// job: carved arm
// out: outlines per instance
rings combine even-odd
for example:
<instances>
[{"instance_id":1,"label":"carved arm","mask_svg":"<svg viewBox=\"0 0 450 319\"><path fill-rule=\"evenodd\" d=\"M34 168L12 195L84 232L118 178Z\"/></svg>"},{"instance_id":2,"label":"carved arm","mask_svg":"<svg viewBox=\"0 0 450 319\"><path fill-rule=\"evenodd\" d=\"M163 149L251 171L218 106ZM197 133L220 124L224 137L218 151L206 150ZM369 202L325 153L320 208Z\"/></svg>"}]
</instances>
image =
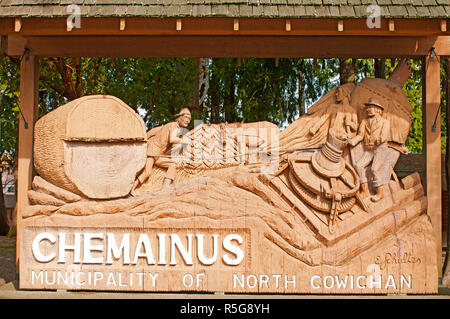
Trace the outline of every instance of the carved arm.
<instances>
[{"instance_id":1,"label":"carved arm","mask_svg":"<svg viewBox=\"0 0 450 319\"><path fill-rule=\"evenodd\" d=\"M349 144L353 146L355 146L364 139L364 137L366 129L366 122L363 120L360 125L358 130L358 134L354 137L349 140Z\"/></svg>"}]
</instances>

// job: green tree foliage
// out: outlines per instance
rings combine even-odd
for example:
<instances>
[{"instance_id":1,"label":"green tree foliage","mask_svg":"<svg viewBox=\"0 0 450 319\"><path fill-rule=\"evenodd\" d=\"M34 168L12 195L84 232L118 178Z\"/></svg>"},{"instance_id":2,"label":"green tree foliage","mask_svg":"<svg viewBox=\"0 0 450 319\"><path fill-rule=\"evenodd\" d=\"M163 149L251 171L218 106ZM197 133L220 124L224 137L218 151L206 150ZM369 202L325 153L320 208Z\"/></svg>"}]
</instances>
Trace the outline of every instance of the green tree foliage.
<instances>
[{"instance_id":1,"label":"green tree foliage","mask_svg":"<svg viewBox=\"0 0 450 319\"><path fill-rule=\"evenodd\" d=\"M210 94L206 104L205 118L209 122L235 122L242 121L247 122L262 121L266 120L284 126L292 122L300 115L303 104L310 105L332 87L338 84L338 60L334 59L330 60L322 59L317 60L307 59L279 59L278 63L273 59L254 59L242 59L240 67L235 59L211 59L210 70ZM299 83L303 84L300 88Z\"/></svg>"},{"instance_id":2,"label":"green tree foliage","mask_svg":"<svg viewBox=\"0 0 450 319\"><path fill-rule=\"evenodd\" d=\"M173 114L176 114L180 108L189 104L192 97L192 86L195 81L195 77L197 74L197 69L192 59L116 59L108 62L110 69L105 72L105 79L102 94L108 94L116 96L124 101L135 110L142 114L148 128L157 126L168 122L173 119Z\"/></svg>"},{"instance_id":3,"label":"green tree foliage","mask_svg":"<svg viewBox=\"0 0 450 319\"><path fill-rule=\"evenodd\" d=\"M17 66L11 62L9 58L0 59L0 141L0 158L4 161L8 161L11 165L15 154L18 131L18 127L19 107L18 103L19 91L19 75Z\"/></svg>"},{"instance_id":4,"label":"green tree foliage","mask_svg":"<svg viewBox=\"0 0 450 319\"><path fill-rule=\"evenodd\" d=\"M14 167L14 159L16 147L18 131L18 123L19 109L18 102L19 80L18 71L16 65L7 58L0 59L0 165L0 181L2 177L8 167ZM0 192L0 235L5 235L8 233L9 229L7 222L6 210L3 192ZM8 164L5 166L2 164Z\"/></svg>"},{"instance_id":5,"label":"green tree foliage","mask_svg":"<svg viewBox=\"0 0 450 319\"><path fill-rule=\"evenodd\" d=\"M415 153L422 153L422 139L423 135L422 126L422 86L421 82L422 64L420 59L415 60L410 60L411 70L411 74L403 87L403 91L407 97L413 109L412 116L413 121L412 122L406 145L410 152ZM395 67L390 59L387 63L388 74L392 74Z\"/></svg>"},{"instance_id":6,"label":"green tree foliage","mask_svg":"<svg viewBox=\"0 0 450 319\"><path fill-rule=\"evenodd\" d=\"M411 67L411 73L403 88L403 91L407 97L413 108L412 116L413 120L408 137L406 145L411 153L422 153L422 140L423 136L422 113L422 76L423 68L421 59L410 59L409 63ZM435 114L426 114L436 119L437 125L441 125L441 149L442 153L446 152L446 139L447 134L446 121L446 106L445 90L441 88L440 118ZM387 73L388 77L394 71L397 61L388 60L386 61ZM441 83L444 82L445 75L442 59L441 64Z\"/></svg>"},{"instance_id":7,"label":"green tree foliage","mask_svg":"<svg viewBox=\"0 0 450 319\"><path fill-rule=\"evenodd\" d=\"M121 99L136 111L140 113L144 119L148 128L160 125L169 121L179 108L188 104L191 99L192 89L197 70L192 59L152 59L148 58L134 59L86 58L72 59L41 59L40 103L42 104L42 114L49 111L58 106L81 96L96 94L104 94L113 95Z\"/></svg>"}]
</instances>

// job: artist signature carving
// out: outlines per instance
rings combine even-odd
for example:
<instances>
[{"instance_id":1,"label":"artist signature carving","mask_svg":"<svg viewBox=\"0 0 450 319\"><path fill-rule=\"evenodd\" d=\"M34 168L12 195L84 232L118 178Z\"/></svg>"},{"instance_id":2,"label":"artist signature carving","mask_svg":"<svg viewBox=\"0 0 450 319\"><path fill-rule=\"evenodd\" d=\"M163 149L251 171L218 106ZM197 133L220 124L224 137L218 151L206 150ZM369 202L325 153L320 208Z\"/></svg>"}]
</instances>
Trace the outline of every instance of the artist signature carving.
<instances>
[{"instance_id":1,"label":"artist signature carving","mask_svg":"<svg viewBox=\"0 0 450 319\"><path fill-rule=\"evenodd\" d=\"M414 263L420 264L422 260L418 257L413 256L411 253L406 252L399 256L394 253L387 253L386 252L384 256L377 256L375 260L375 264L379 265L381 270L385 269L389 264L400 264L405 263L416 264Z\"/></svg>"}]
</instances>

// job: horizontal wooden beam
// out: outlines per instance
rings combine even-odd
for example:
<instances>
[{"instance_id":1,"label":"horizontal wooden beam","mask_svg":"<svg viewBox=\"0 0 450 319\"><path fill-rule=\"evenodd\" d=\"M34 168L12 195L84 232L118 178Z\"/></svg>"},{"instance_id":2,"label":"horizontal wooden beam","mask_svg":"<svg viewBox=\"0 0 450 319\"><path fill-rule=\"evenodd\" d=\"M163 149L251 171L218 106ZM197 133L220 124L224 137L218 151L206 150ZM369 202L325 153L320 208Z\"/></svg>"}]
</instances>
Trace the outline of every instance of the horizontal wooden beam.
<instances>
[{"instance_id":1,"label":"horizontal wooden beam","mask_svg":"<svg viewBox=\"0 0 450 319\"><path fill-rule=\"evenodd\" d=\"M437 54L443 56L450 55L449 37L402 37L322 36L247 36L240 35L230 36L190 36L180 35L178 36L55 36L33 37L8 36L8 54L14 56L21 56L25 47L29 49L31 54L39 56L70 57L214 57L256 57L279 58L295 57L302 58L336 58L353 57L357 58L372 57L411 57L427 55L433 46Z\"/></svg>"},{"instance_id":2,"label":"horizontal wooden beam","mask_svg":"<svg viewBox=\"0 0 450 319\"><path fill-rule=\"evenodd\" d=\"M437 55L445 57L449 57L450 55L450 36L438 36L436 40L434 45L433 46Z\"/></svg>"},{"instance_id":3,"label":"horizontal wooden beam","mask_svg":"<svg viewBox=\"0 0 450 319\"><path fill-rule=\"evenodd\" d=\"M280 18L238 18L238 33L244 35L283 35L288 32L293 35L361 35L378 36L385 35L394 36L398 35L405 36L450 35L449 31L442 31L444 19L395 19L395 32L389 26L389 19L381 18L380 28L368 28L366 18L335 19L331 18L289 18L289 31L286 27L286 19ZM236 19L221 17L197 18L148 18L132 17L126 18L126 29L121 31L117 28L122 18L118 17L102 18L81 18L80 28L71 28L70 35L173 35L182 33L188 35L233 35L236 31ZM14 18L0 18L0 34L11 34L18 33L24 36L67 35L67 18L20 18L21 26L18 30ZM342 20L341 24L346 27L341 31L336 27L338 20ZM173 26L181 24L182 20L182 29L179 30Z\"/></svg>"}]
</instances>

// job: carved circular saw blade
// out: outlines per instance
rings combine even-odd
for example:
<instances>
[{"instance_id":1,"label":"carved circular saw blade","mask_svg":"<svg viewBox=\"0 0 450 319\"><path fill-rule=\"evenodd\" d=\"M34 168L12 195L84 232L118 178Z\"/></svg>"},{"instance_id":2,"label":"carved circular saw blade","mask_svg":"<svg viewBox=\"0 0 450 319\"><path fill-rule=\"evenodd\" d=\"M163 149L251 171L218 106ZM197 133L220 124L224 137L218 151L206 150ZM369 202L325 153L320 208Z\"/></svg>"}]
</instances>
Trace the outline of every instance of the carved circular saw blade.
<instances>
[{"instance_id":1,"label":"carved circular saw blade","mask_svg":"<svg viewBox=\"0 0 450 319\"><path fill-rule=\"evenodd\" d=\"M324 198L319 195L312 192L307 189L299 183L294 174L292 170L289 173L289 181L291 185L294 190L307 204L316 209L322 212L330 213L332 205L332 199ZM337 210L338 213L342 213L348 211L353 207L356 202L356 197L349 197L343 199L340 206Z\"/></svg>"},{"instance_id":2,"label":"carved circular saw blade","mask_svg":"<svg viewBox=\"0 0 450 319\"><path fill-rule=\"evenodd\" d=\"M343 198L351 197L355 195L359 188L359 179L355 170L350 165L346 163L341 175L335 178L336 182L333 186L331 185L332 177L327 177L317 173L311 164L311 157L306 158L290 160L290 165L296 179L308 190L316 194L329 199L333 198L334 193L341 193Z\"/></svg>"},{"instance_id":3,"label":"carved circular saw blade","mask_svg":"<svg viewBox=\"0 0 450 319\"><path fill-rule=\"evenodd\" d=\"M356 201L354 196L357 192L360 186L359 179L356 172L351 166L346 163L345 168L340 176L335 177L326 177L320 174L312 167L311 157L304 157L290 160L291 169L289 173L289 182L296 193L310 206L323 212L330 213L332 206L332 201L334 194L339 193L342 195L342 200L337 210L338 214L344 212L352 208Z\"/></svg>"}]
</instances>

